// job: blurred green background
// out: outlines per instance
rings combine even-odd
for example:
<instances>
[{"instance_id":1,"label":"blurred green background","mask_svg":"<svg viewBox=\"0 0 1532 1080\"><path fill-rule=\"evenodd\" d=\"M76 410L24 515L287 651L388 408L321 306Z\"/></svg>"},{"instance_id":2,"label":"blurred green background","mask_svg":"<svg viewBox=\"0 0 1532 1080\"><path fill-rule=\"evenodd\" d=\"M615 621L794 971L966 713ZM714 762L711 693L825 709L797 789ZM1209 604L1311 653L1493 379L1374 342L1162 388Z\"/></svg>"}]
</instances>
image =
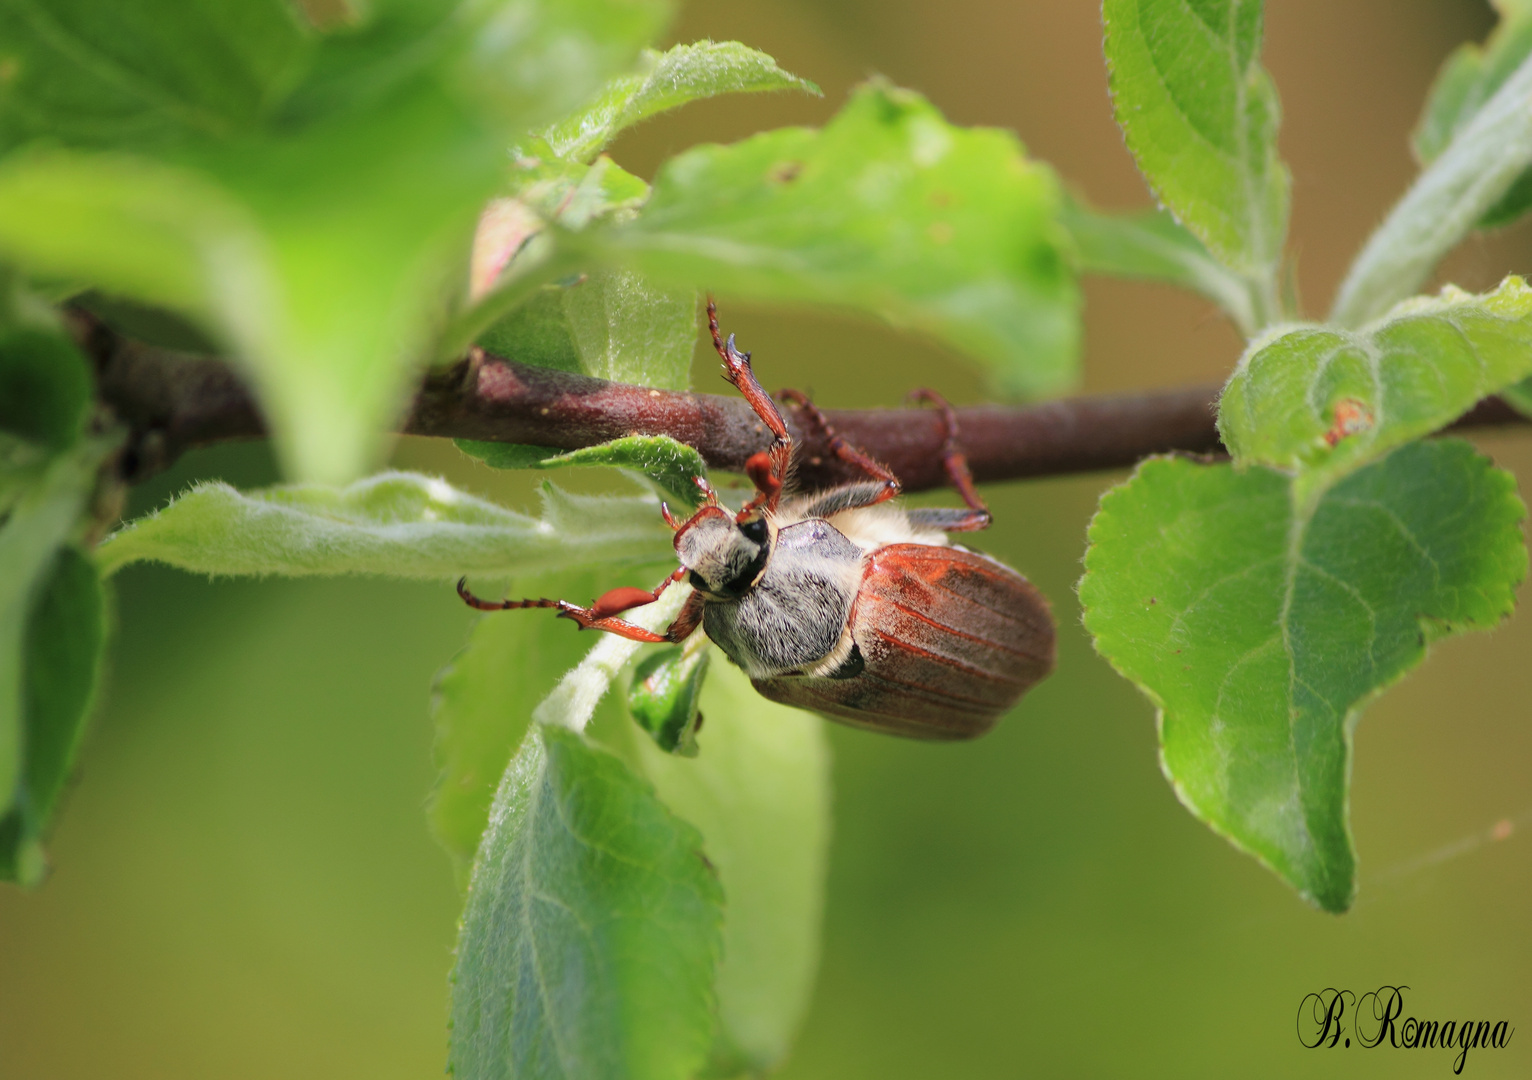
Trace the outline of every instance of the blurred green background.
<instances>
[{"instance_id":1,"label":"blurred green background","mask_svg":"<svg viewBox=\"0 0 1532 1080\"><path fill-rule=\"evenodd\" d=\"M1431 1018L1492 1018L1532 1026L1532 783L1532 618L1451 642L1369 710L1358 732L1352 814L1362 861L1361 901L1351 915L1325 917L1189 817L1159 774L1150 706L1091 652L1073 600L1086 523L1107 476L990 487L997 523L983 545L1041 583L1061 622L1060 670L993 734L970 746L932 746L835 729L836 815L821 983L787 1078L1450 1076L1451 1052L1300 1048L1293 1025L1299 1001L1312 990L1406 984L1408 1011ZM209 582L148 566L121 574L109 677L79 778L51 847L57 870L35 895L0 888L0 1078L414 1077L439 1075L445 1057L446 981L459 903L447 858L428 837L423 810L430 783L429 678L460 647L470 618L449 589L371 581ZM855 81L877 71L925 92L957 123L1006 125L1100 205L1128 208L1149 201L1110 119L1096 5L1088 1L906 3L715 0L686 8L673 38L743 39L826 88L824 102L785 97L699 104L627 135L613 155L642 174L690 143L827 118ZM1299 282L1312 310L1323 310L1353 251L1413 174L1405 139L1436 66L1457 42L1482 36L1493 17L1479 0L1294 0L1269 6L1267 59L1285 100L1282 146L1293 168ZM895 404L912 385L931 384L961 403L979 397L979 382L939 349L856 323L735 306L722 295L725 319L754 353L766 384L804 386L828 406ZM1237 337L1199 301L1150 285L1089 282L1085 389L1105 393L1220 379L1238 354ZM134 496L141 512L198 476L254 485L273 479L265 448L245 445L196 454ZM1506 271L1532 271L1532 234L1526 226L1466 245L1441 274L1469 288L1489 287ZM517 504L530 498L526 478L493 474L442 446L406 439L395 460ZM1500 1051L1470 1051L1465 1076L1532 1075L1532 1034ZM1532 477L1532 433L1483 436L1479 445L1523 478ZM1506 819L1509 839L1486 839Z\"/></svg>"}]
</instances>

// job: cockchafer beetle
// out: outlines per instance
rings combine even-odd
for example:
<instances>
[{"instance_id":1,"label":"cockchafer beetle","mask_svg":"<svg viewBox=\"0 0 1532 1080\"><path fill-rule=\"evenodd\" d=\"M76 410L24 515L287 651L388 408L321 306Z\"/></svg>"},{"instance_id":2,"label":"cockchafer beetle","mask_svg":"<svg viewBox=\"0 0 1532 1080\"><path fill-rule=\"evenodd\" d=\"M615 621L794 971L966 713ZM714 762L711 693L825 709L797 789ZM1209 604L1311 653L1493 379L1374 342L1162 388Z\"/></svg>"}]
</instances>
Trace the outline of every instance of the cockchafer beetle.
<instances>
[{"instance_id":1,"label":"cockchafer beetle","mask_svg":"<svg viewBox=\"0 0 1532 1080\"><path fill-rule=\"evenodd\" d=\"M835 454L868 478L817 492L790 491L794 443L777 406L755 378L749 356L720 334L715 305L708 301L708 324L728 381L738 389L775 438L771 446L745 463L757 493L735 514L726 510L703 481L705 504L683 522L662 507L681 566L654 589L613 588L587 608L557 599L483 601L458 582L462 600L481 611L550 607L580 625L644 642L681 642L700 627L770 700L814 711L857 727L922 739L953 740L980 736L1054 666L1054 628L1047 600L1026 578L988 556L951 544L945 533L981 530L992 521L957 443L957 422L952 408L932 390L912 395L938 407L945 420L944 464L967 508L906 509L891 503L901 488L893 473L841 438L805 396L792 390L781 394L823 432ZM671 584L685 579L695 590L664 634L616 618L623 612L654 602Z\"/></svg>"}]
</instances>

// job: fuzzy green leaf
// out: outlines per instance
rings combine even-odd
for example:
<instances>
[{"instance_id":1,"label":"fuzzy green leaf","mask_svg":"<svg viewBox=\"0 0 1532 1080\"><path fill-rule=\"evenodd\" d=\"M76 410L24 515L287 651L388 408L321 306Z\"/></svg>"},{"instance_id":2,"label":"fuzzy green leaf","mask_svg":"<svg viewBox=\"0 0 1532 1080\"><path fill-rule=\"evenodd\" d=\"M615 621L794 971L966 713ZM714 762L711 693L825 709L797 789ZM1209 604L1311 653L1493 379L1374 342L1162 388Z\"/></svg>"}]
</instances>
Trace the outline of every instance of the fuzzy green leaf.
<instances>
[{"instance_id":1,"label":"fuzzy green leaf","mask_svg":"<svg viewBox=\"0 0 1532 1080\"><path fill-rule=\"evenodd\" d=\"M677 45L663 53L646 49L638 72L614 79L591 105L564 118L543 134L555 154L565 159L588 161L609 144L620 132L651 116L694 101L731 93L797 90L820 95L817 85L781 70L770 56L735 42L702 41L689 45Z\"/></svg>"},{"instance_id":2,"label":"fuzzy green leaf","mask_svg":"<svg viewBox=\"0 0 1532 1080\"><path fill-rule=\"evenodd\" d=\"M707 476L706 465L698 451L667 436L629 436L606 443L566 452L534 446L457 439L456 446L494 468L520 469L525 468L550 469L571 466L608 466L632 470L651 482L667 500L682 508L694 509L701 501L697 480Z\"/></svg>"},{"instance_id":3,"label":"fuzzy green leaf","mask_svg":"<svg viewBox=\"0 0 1532 1080\"><path fill-rule=\"evenodd\" d=\"M1258 280L1271 281L1281 257L1287 227L1290 181L1275 144L1280 112L1276 88L1259 62L1263 25L1261 0L1105 0L1106 52L1115 113L1131 152L1161 200L1228 267Z\"/></svg>"},{"instance_id":4,"label":"fuzzy green leaf","mask_svg":"<svg viewBox=\"0 0 1532 1080\"><path fill-rule=\"evenodd\" d=\"M874 81L858 89L848 104L823 130L792 128L763 133L733 145L695 147L668 162L656 179L653 197L634 221L580 239L660 280L763 299L854 308L930 334L984 363L1003 387L1036 394L1068 386L1076 372L1078 291L1063 250L1068 240L1057 222L1060 194L1051 171L1025 158L1014 136L995 130L954 128L917 94Z\"/></svg>"},{"instance_id":5,"label":"fuzzy green leaf","mask_svg":"<svg viewBox=\"0 0 1532 1080\"><path fill-rule=\"evenodd\" d=\"M1296 509L1289 478L1272 470L1159 458L1144 462L1129 481L1107 493L1089 530L1090 546L1079 597L1098 650L1149 697L1158 709L1162 765L1183 803L1215 830L1268 865L1310 901L1329 911L1346 910L1355 895L1356 860L1347 817L1353 730L1364 705L1421 661L1431 640L1495 624L1510 613L1528 564L1519 526L1526 513L1512 478L1459 441L1412 443L1329 488L1306 515Z\"/></svg>"},{"instance_id":6,"label":"fuzzy green leaf","mask_svg":"<svg viewBox=\"0 0 1532 1080\"><path fill-rule=\"evenodd\" d=\"M102 586L95 566L80 549L67 545L59 549L52 567L38 590L26 630L23 663L24 762L18 796L8 815L0 812L0 878L30 885L38 883L46 866L42 846L74 764L98 678L106 635Z\"/></svg>"},{"instance_id":7,"label":"fuzzy green leaf","mask_svg":"<svg viewBox=\"0 0 1532 1080\"><path fill-rule=\"evenodd\" d=\"M1492 293L1477 296L1449 287L1438 297L1407 300L1379 321L1355 332L1320 326L1284 327L1251 344L1220 399L1219 424L1223 440L1238 462L1300 471L1299 498L1407 442L1446 426L1478 400L1532 374L1532 289L1513 276Z\"/></svg>"},{"instance_id":8,"label":"fuzzy green leaf","mask_svg":"<svg viewBox=\"0 0 1532 1080\"><path fill-rule=\"evenodd\" d=\"M1330 317L1331 322L1354 328L1381 316L1394 304L1419 290L1441 259L1492 212L1532 166L1532 59L1526 59L1467 120L1444 149L1422 172L1367 241L1341 284Z\"/></svg>"},{"instance_id":9,"label":"fuzzy green leaf","mask_svg":"<svg viewBox=\"0 0 1532 1080\"><path fill-rule=\"evenodd\" d=\"M534 518L454 489L439 478L389 471L340 489L314 485L290 485L243 493L223 483L201 483L163 509L128 524L101 543L98 553L105 574L133 561L153 560L193 572L220 575L375 574L402 578L446 580L465 574L519 577L598 564L635 566L671 557L670 531L662 522L657 501L646 497L576 496L545 484L542 517Z\"/></svg>"},{"instance_id":10,"label":"fuzzy green leaf","mask_svg":"<svg viewBox=\"0 0 1532 1080\"><path fill-rule=\"evenodd\" d=\"M621 1080L685 1080L703 1064L713 1026L713 975L720 948L722 891L703 858L698 831L672 815L620 760L561 726L540 724L530 730L497 791L464 913L452 983L451 1071L461 1080L525 1080L600 1077Z\"/></svg>"},{"instance_id":11,"label":"fuzzy green leaf","mask_svg":"<svg viewBox=\"0 0 1532 1080\"><path fill-rule=\"evenodd\" d=\"M806 1013L817 967L831 816L830 757L822 719L769 702L754 691L745 675L719 654L702 691L698 757L675 757L643 738L636 739L640 764L668 808L702 830L704 852L717 871L725 893L722 961L717 974L718 1024L707 1076L764 1075L782 1064Z\"/></svg>"},{"instance_id":12,"label":"fuzzy green leaf","mask_svg":"<svg viewBox=\"0 0 1532 1080\"><path fill-rule=\"evenodd\" d=\"M1220 305L1245 335L1254 332L1256 323L1248 284L1213 258L1199 239L1181 225L1167 211L1155 210L1120 215L1097 212L1075 197L1065 197L1062 222L1073 238L1082 272L1166 282L1198 293Z\"/></svg>"},{"instance_id":13,"label":"fuzzy green leaf","mask_svg":"<svg viewBox=\"0 0 1532 1080\"><path fill-rule=\"evenodd\" d=\"M1483 46L1471 43L1458 47L1445 63L1432 88L1411 142L1418 160L1425 165L1436 159L1532 52L1532 7L1523 0L1500 0L1496 5L1501 19ZM1524 171L1502 198L1478 223L1480 227L1491 228L1509 224L1532 206L1532 172Z\"/></svg>"}]
</instances>

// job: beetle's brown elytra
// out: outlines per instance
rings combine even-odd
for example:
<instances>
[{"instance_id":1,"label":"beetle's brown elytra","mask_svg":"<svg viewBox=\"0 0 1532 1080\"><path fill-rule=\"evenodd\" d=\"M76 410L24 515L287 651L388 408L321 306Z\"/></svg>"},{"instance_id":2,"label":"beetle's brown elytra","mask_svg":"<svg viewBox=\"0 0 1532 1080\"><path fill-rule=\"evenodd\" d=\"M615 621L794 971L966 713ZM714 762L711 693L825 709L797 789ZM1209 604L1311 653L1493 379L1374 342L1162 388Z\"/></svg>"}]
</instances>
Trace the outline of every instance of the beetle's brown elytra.
<instances>
[{"instance_id":1,"label":"beetle's brown elytra","mask_svg":"<svg viewBox=\"0 0 1532 1080\"><path fill-rule=\"evenodd\" d=\"M947 427L943 463L966 508L905 509L890 502L901 490L893 473L839 436L805 395L789 390L781 395L820 429L833 452L868 478L817 492L792 492L789 480L794 444L776 404L756 380L747 354L721 335L712 299L707 306L710 331L727 380L736 386L774 437L771 445L745 463L757 494L735 514L725 509L704 482L705 505L683 522L664 511L681 566L651 591L626 586L611 590L586 609L562 600L483 601L457 583L464 602L481 610L548 607L579 624L645 642L680 642L701 627L765 697L869 730L931 740L967 739L983 734L1055 665L1054 626L1048 602L1026 578L991 558L951 544L945 533L981 530L991 523L959 446L955 413L939 395L924 389L913 395L941 409ZM663 635L624 621L618 615L656 600L670 585L684 579L694 588L680 614Z\"/></svg>"}]
</instances>

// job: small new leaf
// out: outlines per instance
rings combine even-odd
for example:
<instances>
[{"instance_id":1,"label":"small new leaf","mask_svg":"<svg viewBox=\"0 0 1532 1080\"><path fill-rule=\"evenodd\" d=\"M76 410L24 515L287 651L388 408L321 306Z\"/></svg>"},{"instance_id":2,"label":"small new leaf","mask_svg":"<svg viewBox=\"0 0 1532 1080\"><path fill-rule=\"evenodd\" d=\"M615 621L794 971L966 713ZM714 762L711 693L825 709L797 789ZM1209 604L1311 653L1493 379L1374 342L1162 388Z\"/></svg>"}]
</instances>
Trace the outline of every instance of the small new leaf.
<instances>
[{"instance_id":1,"label":"small new leaf","mask_svg":"<svg viewBox=\"0 0 1532 1080\"><path fill-rule=\"evenodd\" d=\"M389 471L340 489L318 485L290 485L243 493L220 482L199 484L162 510L129 523L102 542L97 553L105 574L133 561L149 560L208 575L309 575L372 574L409 579L450 580L464 574L520 577L599 564L637 566L664 562L674 557L669 534L653 498L572 495L545 484L542 518L532 517L459 491L436 477Z\"/></svg>"},{"instance_id":2,"label":"small new leaf","mask_svg":"<svg viewBox=\"0 0 1532 1080\"><path fill-rule=\"evenodd\" d=\"M1161 200L1228 268L1269 284L1280 260L1287 226L1290 180L1275 141L1281 111L1274 84L1259 62L1263 20L1261 0L1104 0L1105 50L1115 113L1131 152Z\"/></svg>"},{"instance_id":3,"label":"small new leaf","mask_svg":"<svg viewBox=\"0 0 1532 1080\"><path fill-rule=\"evenodd\" d=\"M696 481L707 478L706 466L698 450L667 436L629 436L598 445L567 452L534 446L457 439L456 446L494 468L519 469L523 468L550 469L571 466L609 466L632 470L653 484L669 503L691 511L701 504L701 493Z\"/></svg>"},{"instance_id":4,"label":"small new leaf","mask_svg":"<svg viewBox=\"0 0 1532 1080\"><path fill-rule=\"evenodd\" d=\"M1459 441L1413 442L1324 491L1307 517L1296 511L1289 478L1273 470L1160 458L1143 463L1129 481L1106 494L1090 527L1086 571L1079 590L1087 627L1102 655L1145 692L1157 709L1163 768L1183 803L1217 831L1273 869L1311 902L1329 911L1344 911L1354 898L1356 862L1347 813L1353 730L1364 705L1421 661L1431 640L1493 625L1509 614L1528 564L1519 526L1526 513L1512 478Z\"/></svg>"},{"instance_id":5,"label":"small new leaf","mask_svg":"<svg viewBox=\"0 0 1532 1080\"><path fill-rule=\"evenodd\" d=\"M953 128L923 97L874 81L857 90L845 108L822 130L791 128L767 132L730 146L700 146L671 159L657 176L651 200L632 222L582 234L581 240L601 247L607 257L625 259L654 279L762 299L832 305L859 310L930 334L984 363L1003 387L1035 394L1067 386L1076 373L1078 291L1065 252L1067 237L1057 223L1060 194L1051 171L1026 159L1014 137L998 130Z\"/></svg>"},{"instance_id":6,"label":"small new leaf","mask_svg":"<svg viewBox=\"0 0 1532 1080\"><path fill-rule=\"evenodd\" d=\"M1483 46L1471 43L1460 46L1445 62L1432 88L1411 142L1417 158L1424 165L1436 159L1532 52L1532 9L1522 0L1501 0L1496 6L1501 19ZM1532 206L1532 173L1524 171L1502 198L1477 222L1480 228L1493 228L1509 224Z\"/></svg>"},{"instance_id":7,"label":"small new leaf","mask_svg":"<svg viewBox=\"0 0 1532 1080\"><path fill-rule=\"evenodd\" d=\"M1324 485L1403 444L1444 427L1478 402L1532 373L1532 291L1520 278L1510 277L1494 292L1476 296L1448 286L1437 298L1417 298L1398 305L1382 319L1356 332L1321 326L1282 327L1250 345L1221 396L1219 411L1220 434L1237 462L1300 471L1299 495Z\"/></svg>"},{"instance_id":8,"label":"small new leaf","mask_svg":"<svg viewBox=\"0 0 1532 1080\"><path fill-rule=\"evenodd\" d=\"M695 758L697 752L696 733L702 719L698 701L709 669L710 654L705 636L698 634L684 646L676 646L658 651L636 665L627 698L628 712L641 729L666 753Z\"/></svg>"},{"instance_id":9,"label":"small new leaf","mask_svg":"<svg viewBox=\"0 0 1532 1080\"><path fill-rule=\"evenodd\" d=\"M646 49L637 72L614 79L591 105L566 117L545 132L543 136L555 154L569 160L588 161L608 145L621 131L651 116L694 101L730 93L798 90L820 96L819 87L779 68L770 56L735 42L702 41L689 45L678 45L663 53Z\"/></svg>"},{"instance_id":10,"label":"small new leaf","mask_svg":"<svg viewBox=\"0 0 1532 1080\"><path fill-rule=\"evenodd\" d=\"M533 725L500 785L476 864L461 927L452 984L450 1070L461 1080L564 1080L570 1076L676 1080L694 1075L705 1060L714 1023L713 976L719 956L723 893L701 852L702 838L694 828L674 816L620 760L561 726Z\"/></svg>"}]
</instances>

